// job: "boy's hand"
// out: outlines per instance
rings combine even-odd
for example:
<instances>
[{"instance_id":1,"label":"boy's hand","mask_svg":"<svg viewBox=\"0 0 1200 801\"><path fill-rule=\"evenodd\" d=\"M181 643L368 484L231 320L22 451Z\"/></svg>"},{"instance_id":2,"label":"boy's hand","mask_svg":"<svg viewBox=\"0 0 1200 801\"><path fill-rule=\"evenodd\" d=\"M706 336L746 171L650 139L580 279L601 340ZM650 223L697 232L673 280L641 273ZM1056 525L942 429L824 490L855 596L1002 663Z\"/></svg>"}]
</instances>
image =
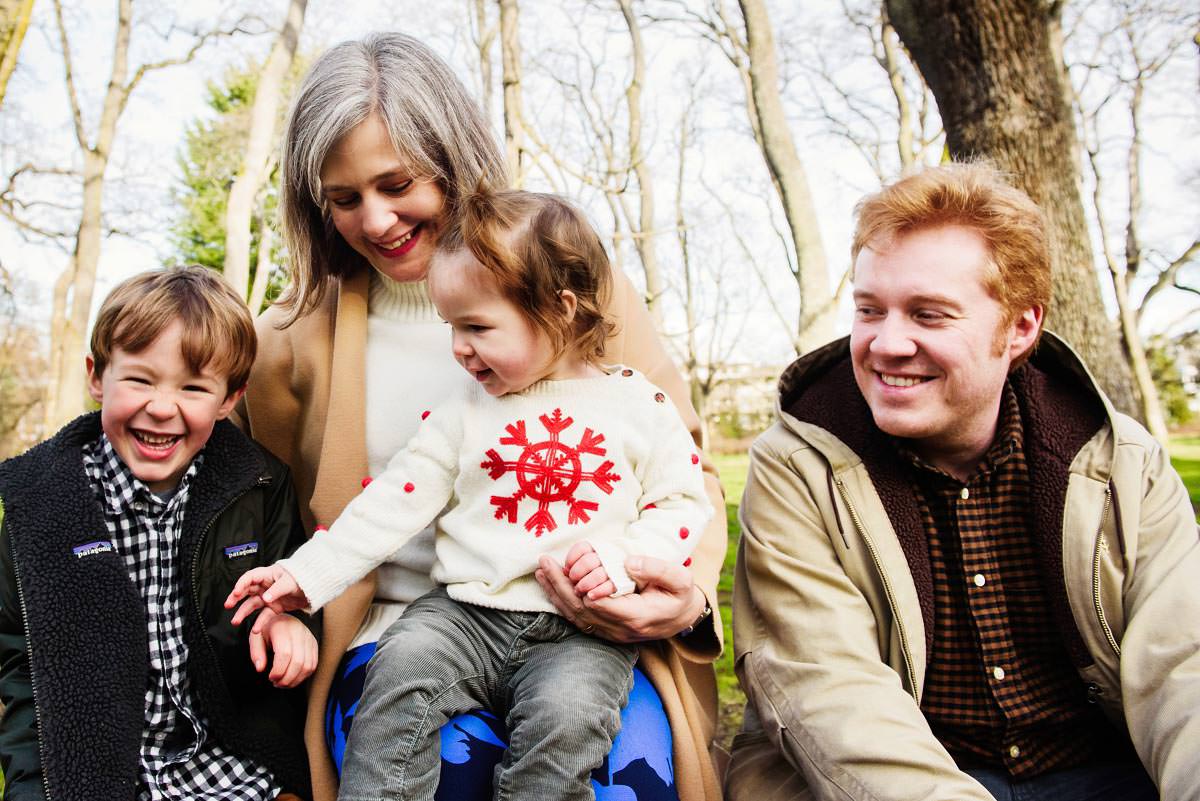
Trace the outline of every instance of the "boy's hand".
<instances>
[{"instance_id":1,"label":"boy's hand","mask_svg":"<svg viewBox=\"0 0 1200 801\"><path fill-rule=\"evenodd\" d=\"M616 590L594 549L585 540L575 544L569 551L565 560L565 572L574 585L575 593L590 600L598 600L612 595Z\"/></svg>"},{"instance_id":2,"label":"boy's hand","mask_svg":"<svg viewBox=\"0 0 1200 801\"><path fill-rule=\"evenodd\" d=\"M240 577L224 603L225 609L231 609L244 599L231 621L233 625L238 625L259 608L268 607L277 613L306 608L310 603L291 574L277 564L268 566L249 570ZM261 620L254 625L254 632L260 633Z\"/></svg>"},{"instance_id":3,"label":"boy's hand","mask_svg":"<svg viewBox=\"0 0 1200 801\"><path fill-rule=\"evenodd\" d=\"M268 677L274 686L281 688L289 688L297 686L312 674L317 665L318 645L314 635L301 621L290 615L277 613L272 608L264 608L260 614L249 636L250 656L256 670L261 673L267 668L267 648L272 651L271 670Z\"/></svg>"}]
</instances>

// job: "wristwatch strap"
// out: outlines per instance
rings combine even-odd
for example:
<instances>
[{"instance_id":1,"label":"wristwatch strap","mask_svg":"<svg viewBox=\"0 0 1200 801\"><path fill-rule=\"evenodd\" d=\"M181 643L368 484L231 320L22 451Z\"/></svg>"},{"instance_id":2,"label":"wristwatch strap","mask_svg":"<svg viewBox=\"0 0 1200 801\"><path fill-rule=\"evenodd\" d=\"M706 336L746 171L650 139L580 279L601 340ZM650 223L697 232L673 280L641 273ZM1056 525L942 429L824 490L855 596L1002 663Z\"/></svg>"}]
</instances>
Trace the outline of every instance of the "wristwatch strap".
<instances>
[{"instance_id":1,"label":"wristwatch strap","mask_svg":"<svg viewBox=\"0 0 1200 801\"><path fill-rule=\"evenodd\" d=\"M676 637L685 637L691 634L706 620L712 615L713 611L706 597L704 607L699 615L689 626L677 633Z\"/></svg>"}]
</instances>

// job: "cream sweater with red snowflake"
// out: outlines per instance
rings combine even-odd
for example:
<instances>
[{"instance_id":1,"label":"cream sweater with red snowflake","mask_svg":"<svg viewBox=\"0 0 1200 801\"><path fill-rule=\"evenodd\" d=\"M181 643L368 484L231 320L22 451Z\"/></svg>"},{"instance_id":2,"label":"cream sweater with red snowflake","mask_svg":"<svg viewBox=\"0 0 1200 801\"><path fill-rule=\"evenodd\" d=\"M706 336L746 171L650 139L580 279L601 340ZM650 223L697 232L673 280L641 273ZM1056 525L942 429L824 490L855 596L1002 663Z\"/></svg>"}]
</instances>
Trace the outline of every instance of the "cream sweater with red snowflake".
<instances>
[{"instance_id":1,"label":"cream sweater with red snowflake","mask_svg":"<svg viewBox=\"0 0 1200 801\"><path fill-rule=\"evenodd\" d=\"M439 514L432 577L459 601L513 611L556 611L534 579L539 556L546 553L561 564L571 546L584 539L592 546L621 595L635 589L623 567L627 556L641 554L684 563L712 514L693 440L664 394L633 369L618 367L603 377L537 383L522 392L493 398L465 377L459 389L428 416L409 443L342 513L327 532L320 532L281 565L294 577L316 610L401 548Z\"/></svg>"}]
</instances>

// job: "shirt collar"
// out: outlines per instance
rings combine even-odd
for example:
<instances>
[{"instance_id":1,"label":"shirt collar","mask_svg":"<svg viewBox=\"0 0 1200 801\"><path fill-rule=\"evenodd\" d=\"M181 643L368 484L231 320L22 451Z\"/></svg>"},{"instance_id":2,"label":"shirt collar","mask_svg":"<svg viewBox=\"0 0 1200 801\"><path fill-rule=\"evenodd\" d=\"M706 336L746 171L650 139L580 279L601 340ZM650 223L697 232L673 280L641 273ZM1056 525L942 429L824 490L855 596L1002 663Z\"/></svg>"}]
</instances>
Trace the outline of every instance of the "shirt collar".
<instances>
[{"instance_id":1,"label":"shirt collar","mask_svg":"<svg viewBox=\"0 0 1200 801\"><path fill-rule=\"evenodd\" d=\"M192 479L202 465L204 454L202 449L192 461L172 495L165 500L156 495L139 479L135 476L116 451L106 434L102 433L91 455L100 476L99 484L103 503L114 514L123 515L132 510L137 511L135 504L142 502L150 513L155 516L185 500Z\"/></svg>"},{"instance_id":2,"label":"shirt collar","mask_svg":"<svg viewBox=\"0 0 1200 801\"><path fill-rule=\"evenodd\" d=\"M956 485L969 484L992 473L1023 448L1023 427L1019 404L1010 382L1006 381L1003 388L995 437L978 466L966 482L962 482L926 461L917 454L902 440L892 438L898 452L906 458L917 468L927 473L932 473L954 482Z\"/></svg>"}]
</instances>

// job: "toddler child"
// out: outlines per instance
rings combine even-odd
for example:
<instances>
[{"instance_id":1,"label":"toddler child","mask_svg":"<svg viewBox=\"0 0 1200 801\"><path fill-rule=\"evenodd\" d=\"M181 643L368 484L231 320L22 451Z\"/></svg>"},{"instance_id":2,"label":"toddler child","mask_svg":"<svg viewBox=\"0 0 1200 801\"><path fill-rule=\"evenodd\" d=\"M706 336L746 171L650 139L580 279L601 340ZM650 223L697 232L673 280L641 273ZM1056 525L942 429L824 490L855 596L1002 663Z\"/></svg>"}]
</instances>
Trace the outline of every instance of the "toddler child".
<instances>
[{"instance_id":1,"label":"toddler child","mask_svg":"<svg viewBox=\"0 0 1200 801\"><path fill-rule=\"evenodd\" d=\"M298 686L315 668L317 645L313 633L298 618L265 609L254 624L233 628L222 602L246 567L275 562L305 539L287 469L225 419L241 396L255 355L256 336L247 306L219 275L198 266L142 273L116 286L100 308L86 362L89 392L101 408L66 425L51 439L0 465L0 697L6 709L0 722L0 761L6 799L103 799L110 801L198 798L258 801L308 794L309 775L302 741L305 696ZM267 676L267 648L274 652Z\"/></svg>"},{"instance_id":2,"label":"toddler child","mask_svg":"<svg viewBox=\"0 0 1200 801\"><path fill-rule=\"evenodd\" d=\"M540 557L568 564L578 592L594 599L635 590L623 566L627 556L639 554L683 562L711 514L694 443L665 395L633 370L596 363L612 327L601 312L612 276L602 244L580 212L561 198L535 193L503 192L465 199L458 226L442 236L428 275L429 296L452 330L454 356L470 376L454 396L430 413L410 442L324 533L319 533L287 560L243 575L227 603L243 602L235 621L266 604L278 610L322 606L391 555L438 516L433 577L442 586L412 603L378 643L350 736L339 798L433 798L439 774L438 730L450 716L483 706L506 719L510 741L494 780L499 797L592 799L590 775L610 750L632 679L636 648L598 639L557 615L534 578Z\"/></svg>"}]
</instances>

